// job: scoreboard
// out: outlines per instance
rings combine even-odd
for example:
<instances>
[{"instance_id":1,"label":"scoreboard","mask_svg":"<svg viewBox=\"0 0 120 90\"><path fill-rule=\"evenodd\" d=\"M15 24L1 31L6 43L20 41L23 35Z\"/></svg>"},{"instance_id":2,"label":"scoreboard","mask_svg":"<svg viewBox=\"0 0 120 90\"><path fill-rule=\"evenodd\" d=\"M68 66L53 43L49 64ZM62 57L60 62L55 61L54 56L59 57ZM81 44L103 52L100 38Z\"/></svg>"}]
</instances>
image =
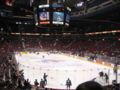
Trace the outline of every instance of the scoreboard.
<instances>
[{"instance_id":1,"label":"scoreboard","mask_svg":"<svg viewBox=\"0 0 120 90\"><path fill-rule=\"evenodd\" d=\"M35 20L35 25L38 26L69 26L70 17L70 13L71 9L68 7L64 7L64 5L56 4L50 4L52 5L47 4L45 5L40 5L36 7L34 7L35 16L34 14Z\"/></svg>"}]
</instances>

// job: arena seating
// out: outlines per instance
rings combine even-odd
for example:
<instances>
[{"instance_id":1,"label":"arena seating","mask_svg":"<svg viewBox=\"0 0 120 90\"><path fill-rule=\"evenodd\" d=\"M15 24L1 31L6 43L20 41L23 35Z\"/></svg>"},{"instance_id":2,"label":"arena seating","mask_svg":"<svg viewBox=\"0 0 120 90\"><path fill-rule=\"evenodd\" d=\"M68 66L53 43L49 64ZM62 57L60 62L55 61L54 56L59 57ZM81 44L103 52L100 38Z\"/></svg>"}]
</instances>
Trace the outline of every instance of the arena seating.
<instances>
[{"instance_id":1,"label":"arena seating","mask_svg":"<svg viewBox=\"0 0 120 90\"><path fill-rule=\"evenodd\" d=\"M78 40L74 39L67 39L63 38L59 39L49 38L39 38L39 36L34 36L36 37L30 37L14 38L9 38L9 40L7 41L5 40L3 41L1 46L0 49L2 51L0 55L2 56L7 52L12 52L19 51L28 50L32 49L32 51L39 50L43 50L52 51L54 50L63 52L67 51L71 52L71 53L76 55L83 56L86 54L84 53L91 53L95 55L99 55L103 56L114 57L118 56L120 53L120 41L116 39L117 40L107 40L101 39L97 40L83 39Z\"/></svg>"}]
</instances>

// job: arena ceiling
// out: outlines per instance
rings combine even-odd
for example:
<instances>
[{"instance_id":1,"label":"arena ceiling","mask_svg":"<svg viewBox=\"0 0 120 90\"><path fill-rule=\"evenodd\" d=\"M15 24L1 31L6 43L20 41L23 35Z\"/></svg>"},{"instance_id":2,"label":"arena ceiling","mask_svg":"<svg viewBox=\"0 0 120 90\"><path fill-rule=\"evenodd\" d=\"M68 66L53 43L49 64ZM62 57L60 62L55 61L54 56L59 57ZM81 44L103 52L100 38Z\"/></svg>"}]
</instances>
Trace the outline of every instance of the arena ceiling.
<instances>
[{"instance_id":1,"label":"arena ceiling","mask_svg":"<svg viewBox=\"0 0 120 90\"><path fill-rule=\"evenodd\" d=\"M64 4L68 6L72 9L72 12L70 26L69 28L62 29L64 28L55 28L49 29L51 28L46 28L45 27L43 32L41 29L43 29L43 28L37 28L36 26L35 28L33 14L34 16L33 7L31 6L38 4L44 4L48 1L46 0L34 0L32 4L31 3L32 0L0 0L0 21L3 23L0 23L0 27L4 28L5 32L27 32L32 33L30 32L46 33L50 33L54 34L58 33L60 34L62 33L81 34L93 32L99 31L103 31L116 29L116 30L120 29L120 16L119 18L120 13L119 8L120 10L120 4L119 0L112 0L117 4L112 5L109 7L101 9L101 8L93 12L87 13L86 14L86 10L88 10L92 8L93 7L97 7L98 9L103 2L104 0L58 0L60 1ZM81 12L81 11L85 12L84 14L80 15L77 14ZM21 25L16 25L16 23L25 23ZM82 6L77 6L77 4L79 4ZM82 5L79 3L83 2L83 4ZM111 0L105 0L107 1L113 1ZM51 0L54 1L58 1L56 0ZM99 1L103 1L101 2Z\"/></svg>"}]
</instances>

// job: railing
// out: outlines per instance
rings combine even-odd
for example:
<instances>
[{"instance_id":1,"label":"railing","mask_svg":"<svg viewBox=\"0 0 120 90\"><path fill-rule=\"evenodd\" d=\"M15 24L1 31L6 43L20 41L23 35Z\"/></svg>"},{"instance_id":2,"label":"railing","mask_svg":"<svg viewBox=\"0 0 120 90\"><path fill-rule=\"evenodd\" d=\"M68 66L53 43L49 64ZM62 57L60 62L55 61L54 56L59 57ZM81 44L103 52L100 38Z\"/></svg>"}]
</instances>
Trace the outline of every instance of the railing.
<instances>
[{"instance_id":1,"label":"railing","mask_svg":"<svg viewBox=\"0 0 120 90\"><path fill-rule=\"evenodd\" d=\"M120 58L116 57L112 57L104 55L96 54L98 60L100 60L108 62L115 63L115 62L120 60ZM84 53L84 54L86 57L95 56L95 54L91 53Z\"/></svg>"}]
</instances>

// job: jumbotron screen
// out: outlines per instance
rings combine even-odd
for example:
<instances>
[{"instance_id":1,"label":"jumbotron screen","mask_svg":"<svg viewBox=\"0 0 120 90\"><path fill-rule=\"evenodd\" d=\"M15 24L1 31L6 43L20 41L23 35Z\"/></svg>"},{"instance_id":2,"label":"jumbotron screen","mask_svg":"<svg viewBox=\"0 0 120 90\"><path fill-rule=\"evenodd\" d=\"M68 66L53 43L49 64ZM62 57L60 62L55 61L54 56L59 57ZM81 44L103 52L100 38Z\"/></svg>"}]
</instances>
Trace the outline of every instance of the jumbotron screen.
<instances>
[{"instance_id":1,"label":"jumbotron screen","mask_svg":"<svg viewBox=\"0 0 120 90\"><path fill-rule=\"evenodd\" d=\"M53 12L53 24L64 24L64 12Z\"/></svg>"},{"instance_id":2,"label":"jumbotron screen","mask_svg":"<svg viewBox=\"0 0 120 90\"><path fill-rule=\"evenodd\" d=\"M63 5L59 5L55 4L54 5L50 5L46 4L48 5L40 5L37 7L38 8L34 10L35 14L35 18L36 26L52 26L61 25L59 26L63 25L64 27L64 25L68 26L69 24L70 16L66 14L69 12L65 10L68 10L66 9L65 9Z\"/></svg>"},{"instance_id":3,"label":"jumbotron screen","mask_svg":"<svg viewBox=\"0 0 120 90\"><path fill-rule=\"evenodd\" d=\"M65 25L69 26L70 16L69 14L66 14Z\"/></svg>"},{"instance_id":4,"label":"jumbotron screen","mask_svg":"<svg viewBox=\"0 0 120 90\"><path fill-rule=\"evenodd\" d=\"M39 24L49 24L50 23L49 19L50 20L49 16L49 12L39 12Z\"/></svg>"}]
</instances>

